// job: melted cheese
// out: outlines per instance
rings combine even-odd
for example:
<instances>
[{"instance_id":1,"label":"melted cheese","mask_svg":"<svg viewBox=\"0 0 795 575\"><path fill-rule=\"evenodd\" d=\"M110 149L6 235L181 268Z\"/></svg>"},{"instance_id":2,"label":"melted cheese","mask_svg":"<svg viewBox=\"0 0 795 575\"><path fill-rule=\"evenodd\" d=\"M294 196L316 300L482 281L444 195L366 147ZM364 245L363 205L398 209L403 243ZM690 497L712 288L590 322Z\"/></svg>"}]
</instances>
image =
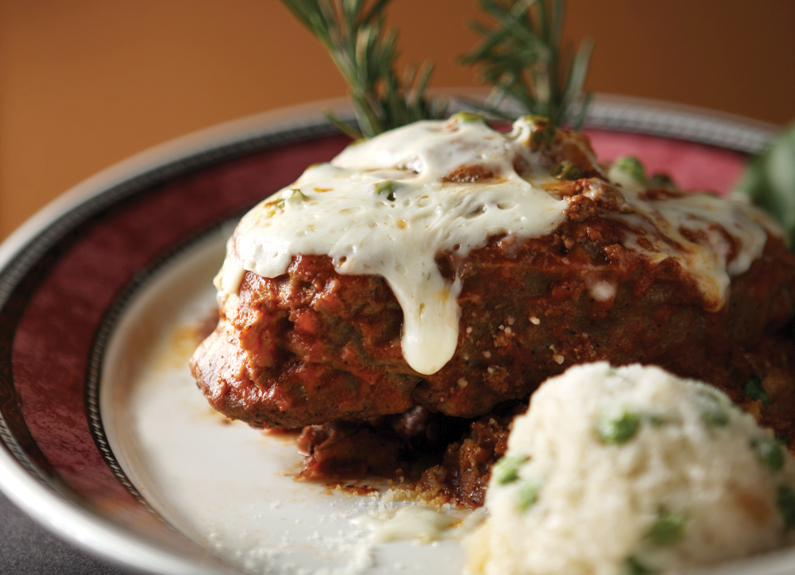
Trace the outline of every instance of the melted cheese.
<instances>
[{"instance_id":1,"label":"melted cheese","mask_svg":"<svg viewBox=\"0 0 795 575\"><path fill-rule=\"evenodd\" d=\"M417 542L426 543L449 539L461 539L476 529L488 516L484 507L471 512L452 508L448 504L442 507L443 512L419 505L411 505L397 509L394 513L380 510L374 513L357 517L352 520L355 525L370 529L369 540L379 543L413 540Z\"/></svg>"},{"instance_id":2,"label":"melted cheese","mask_svg":"<svg viewBox=\"0 0 795 575\"><path fill-rule=\"evenodd\" d=\"M367 527L371 529L370 539L375 542L382 543L405 540L418 540L425 543L436 541L445 538L451 528L457 523L454 518L426 507L418 506L409 506L398 509L394 515L384 518L368 515L355 518L354 523L362 527Z\"/></svg>"},{"instance_id":3,"label":"melted cheese","mask_svg":"<svg viewBox=\"0 0 795 575\"><path fill-rule=\"evenodd\" d=\"M624 193L627 203L642 217L642 221L631 216L624 216L625 221L636 224L636 229L648 231L655 229L663 237L647 233L640 233L652 244L645 246L638 242L639 235L630 234L625 238L624 246L645 254L651 261L661 261L669 257L677 259L682 266L696 281L702 294L705 310L713 312L720 310L728 298L730 278L741 274L748 270L755 259L761 256L767 239L766 229L774 233L780 233L766 215L749 204L738 201L732 201L709 194L692 194L679 198L670 198L660 201L643 201L637 194ZM730 262L731 243L721 229L730 235L740 248ZM687 238L698 236L704 239L696 243Z\"/></svg>"},{"instance_id":4,"label":"melted cheese","mask_svg":"<svg viewBox=\"0 0 795 575\"><path fill-rule=\"evenodd\" d=\"M530 152L527 143L532 123L519 121L508 135L497 132L481 121L457 122L424 121L394 130L371 140L350 146L330 163L309 168L294 185L278 194L278 208L272 199L255 207L240 223L217 283L220 290L234 294L246 269L267 278L285 273L293 256L300 254L329 255L340 274L374 274L386 279L404 313L402 348L407 363L420 374L434 374L453 357L458 339L460 282L444 280L435 262L436 253L449 250L465 257L471 249L484 246L490 236L506 232L532 238L550 233L563 221L568 203L521 178L513 168L513 159L521 156L531 166L539 166L541 157ZM486 183L445 183L441 180L459 167L479 166L495 175Z\"/></svg>"},{"instance_id":5,"label":"melted cheese","mask_svg":"<svg viewBox=\"0 0 795 575\"><path fill-rule=\"evenodd\" d=\"M370 274L384 277L403 310L402 351L406 362L420 374L434 374L454 356L458 338L460 280L445 280L434 261L439 252L453 252L463 258L473 249L485 246L489 237L504 233L526 238L550 234L565 220L568 201L540 187L553 180L550 160L527 144L535 124L528 117L518 120L510 133L499 133L481 121L466 121L455 117L448 121L423 121L397 129L364 142L351 145L330 163L310 167L294 184L253 208L242 220L229 243L227 258L215 281L221 294L235 295L246 270L270 279L285 273L294 255L330 255L339 274ZM705 308L714 311L724 306L731 276L743 273L761 253L768 233L776 227L752 206L703 195L657 201L642 200L641 189L625 181L610 188L624 197L621 212L600 214L621 221L632 229L624 240L625 247L641 252L653 262L673 257L695 278L704 295ZM476 183L449 181L458 168L475 169L492 177ZM589 287L596 300L611 299L615 287L603 282ZM739 253L727 264L730 245L714 224L720 225L737 241ZM705 235L707 243L692 243L681 234L683 228ZM524 179L513 169L518 161L524 166ZM642 236L651 238L651 243L637 241Z\"/></svg>"}]
</instances>

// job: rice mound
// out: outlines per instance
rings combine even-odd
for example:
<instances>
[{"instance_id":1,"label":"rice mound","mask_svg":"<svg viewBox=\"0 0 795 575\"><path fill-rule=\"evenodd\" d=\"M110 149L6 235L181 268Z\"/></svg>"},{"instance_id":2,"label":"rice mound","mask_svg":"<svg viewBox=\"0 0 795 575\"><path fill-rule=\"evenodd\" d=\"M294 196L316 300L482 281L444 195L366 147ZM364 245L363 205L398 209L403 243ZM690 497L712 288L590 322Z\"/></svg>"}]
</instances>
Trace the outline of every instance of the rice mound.
<instances>
[{"instance_id":1,"label":"rice mound","mask_svg":"<svg viewBox=\"0 0 795 575\"><path fill-rule=\"evenodd\" d=\"M490 575L570 574L637 575L715 563L779 547L792 540L791 529L795 524L795 466L791 455L749 415L740 411L725 394L703 383L679 378L658 368L635 365L617 368L603 362L572 367L562 375L546 381L533 396L528 413L515 419L506 456L495 465L486 497L489 519L466 540L469 572Z\"/></svg>"}]
</instances>

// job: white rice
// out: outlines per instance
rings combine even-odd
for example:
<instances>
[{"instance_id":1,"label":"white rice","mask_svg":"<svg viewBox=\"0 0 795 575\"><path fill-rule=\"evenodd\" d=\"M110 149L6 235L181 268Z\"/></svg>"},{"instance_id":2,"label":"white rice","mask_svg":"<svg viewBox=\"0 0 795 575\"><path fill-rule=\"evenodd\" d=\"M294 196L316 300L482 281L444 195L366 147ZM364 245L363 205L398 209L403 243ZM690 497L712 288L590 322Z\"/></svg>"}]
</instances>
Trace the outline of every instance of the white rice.
<instances>
[{"instance_id":1,"label":"white rice","mask_svg":"<svg viewBox=\"0 0 795 575\"><path fill-rule=\"evenodd\" d=\"M681 379L658 368L635 365L615 369L603 362L574 367L545 383L533 396L529 413L516 419L509 441L508 458L495 467L487 495L488 521L466 541L469 572L491 575L570 574L633 575L715 563L779 547L792 537L786 523L795 523L795 466L792 456L748 415L741 412L724 394L703 383ZM518 462L511 473L509 461Z\"/></svg>"}]
</instances>

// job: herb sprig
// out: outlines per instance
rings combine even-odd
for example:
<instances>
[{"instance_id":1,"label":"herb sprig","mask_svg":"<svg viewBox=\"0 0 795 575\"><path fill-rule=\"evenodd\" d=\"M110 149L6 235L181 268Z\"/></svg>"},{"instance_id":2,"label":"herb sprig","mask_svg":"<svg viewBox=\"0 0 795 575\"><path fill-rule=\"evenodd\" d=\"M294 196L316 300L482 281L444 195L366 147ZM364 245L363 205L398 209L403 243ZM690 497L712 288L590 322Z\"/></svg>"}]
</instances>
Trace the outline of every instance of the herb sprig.
<instances>
[{"instance_id":1,"label":"herb sprig","mask_svg":"<svg viewBox=\"0 0 795 575\"><path fill-rule=\"evenodd\" d=\"M735 190L749 196L753 202L768 212L783 228L787 235L791 251L795 249L795 123L792 123L772 142L765 151L750 161L744 174Z\"/></svg>"},{"instance_id":2,"label":"herb sprig","mask_svg":"<svg viewBox=\"0 0 795 575\"><path fill-rule=\"evenodd\" d=\"M592 95L583 91L594 42L589 38L582 40L566 74L564 67L566 51L562 45L562 30L565 0L480 0L481 9L495 21L495 25L489 26L480 22L474 22L471 27L484 37L481 44L460 60L467 65L482 67L480 74L483 81L495 86L483 109L499 117L510 117L497 108L505 99L514 100L526 114L544 116L559 127L569 122L575 129L581 128Z\"/></svg>"},{"instance_id":3,"label":"herb sprig","mask_svg":"<svg viewBox=\"0 0 795 575\"><path fill-rule=\"evenodd\" d=\"M283 0L285 5L322 44L349 86L349 95L353 103L360 131L328 113L329 120L354 138L371 137L393 128L405 125L418 120L445 117L446 103L441 100L428 98L425 93L434 66L428 61L418 69L407 67L402 78L398 78L394 68L399 52L396 47L396 32L384 28L385 8L390 0Z\"/></svg>"}]
</instances>

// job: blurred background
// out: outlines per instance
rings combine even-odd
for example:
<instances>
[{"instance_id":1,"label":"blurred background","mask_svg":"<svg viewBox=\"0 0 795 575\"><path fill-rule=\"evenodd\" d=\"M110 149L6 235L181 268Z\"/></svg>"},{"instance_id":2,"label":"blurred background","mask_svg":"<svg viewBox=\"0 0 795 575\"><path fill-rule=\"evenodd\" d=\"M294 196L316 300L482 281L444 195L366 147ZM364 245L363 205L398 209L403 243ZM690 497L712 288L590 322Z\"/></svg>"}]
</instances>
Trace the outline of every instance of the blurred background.
<instances>
[{"instance_id":1,"label":"blurred background","mask_svg":"<svg viewBox=\"0 0 795 575\"><path fill-rule=\"evenodd\" d=\"M276 0L0 0L0 241L45 204L88 176L141 150L192 131L257 112L345 94L345 86L323 50ZM658 99L723 111L781 125L795 119L795 0L569 0L564 34L574 42L589 34L596 42L587 88L593 91ZM401 64L431 59L437 64L431 87L462 87L478 85L475 71L457 66L457 57L472 48L478 39L466 26L479 14L474 0L394 0L388 11L390 24L400 29Z\"/></svg>"}]
</instances>

